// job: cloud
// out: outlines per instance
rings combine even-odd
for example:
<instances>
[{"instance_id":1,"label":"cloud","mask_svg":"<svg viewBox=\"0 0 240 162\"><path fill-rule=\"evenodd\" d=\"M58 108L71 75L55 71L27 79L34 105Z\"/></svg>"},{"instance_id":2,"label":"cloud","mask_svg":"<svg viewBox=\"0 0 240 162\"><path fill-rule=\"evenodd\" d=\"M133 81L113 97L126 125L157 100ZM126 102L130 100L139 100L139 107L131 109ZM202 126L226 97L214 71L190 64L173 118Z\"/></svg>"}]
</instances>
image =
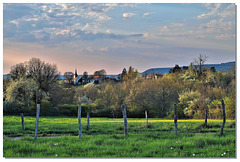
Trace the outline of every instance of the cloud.
<instances>
[{"instance_id":1,"label":"cloud","mask_svg":"<svg viewBox=\"0 0 240 162\"><path fill-rule=\"evenodd\" d=\"M16 26L20 23L16 20L13 20L9 22L12 23L16 25Z\"/></svg>"},{"instance_id":2,"label":"cloud","mask_svg":"<svg viewBox=\"0 0 240 162\"><path fill-rule=\"evenodd\" d=\"M103 47L105 48L100 48L99 51L103 52L108 51L108 47Z\"/></svg>"},{"instance_id":3,"label":"cloud","mask_svg":"<svg viewBox=\"0 0 240 162\"><path fill-rule=\"evenodd\" d=\"M197 16L198 19L204 19L209 17L216 16L218 13L221 6L220 2L219 4L212 4L214 5L208 4L204 6L209 10L210 10L210 12L201 14L202 15Z\"/></svg>"},{"instance_id":4,"label":"cloud","mask_svg":"<svg viewBox=\"0 0 240 162\"><path fill-rule=\"evenodd\" d=\"M83 30L85 30L89 28L90 26L88 22L82 29Z\"/></svg>"},{"instance_id":5,"label":"cloud","mask_svg":"<svg viewBox=\"0 0 240 162\"><path fill-rule=\"evenodd\" d=\"M123 13L122 17L124 18L128 18L132 17L136 15L135 13Z\"/></svg>"},{"instance_id":6,"label":"cloud","mask_svg":"<svg viewBox=\"0 0 240 162\"><path fill-rule=\"evenodd\" d=\"M109 29L105 31L107 32L105 33L110 34L111 32L111 30Z\"/></svg>"},{"instance_id":7,"label":"cloud","mask_svg":"<svg viewBox=\"0 0 240 162\"><path fill-rule=\"evenodd\" d=\"M206 7L206 9L210 10L209 12L201 14L202 15L197 16L198 19L206 19L212 17L226 18L233 17L235 14L235 4L231 4L225 7L225 4L223 7L223 5L219 3L217 4L204 4L204 7Z\"/></svg>"},{"instance_id":8,"label":"cloud","mask_svg":"<svg viewBox=\"0 0 240 162\"><path fill-rule=\"evenodd\" d=\"M142 15L146 16L152 14L148 12L147 12Z\"/></svg>"}]
</instances>

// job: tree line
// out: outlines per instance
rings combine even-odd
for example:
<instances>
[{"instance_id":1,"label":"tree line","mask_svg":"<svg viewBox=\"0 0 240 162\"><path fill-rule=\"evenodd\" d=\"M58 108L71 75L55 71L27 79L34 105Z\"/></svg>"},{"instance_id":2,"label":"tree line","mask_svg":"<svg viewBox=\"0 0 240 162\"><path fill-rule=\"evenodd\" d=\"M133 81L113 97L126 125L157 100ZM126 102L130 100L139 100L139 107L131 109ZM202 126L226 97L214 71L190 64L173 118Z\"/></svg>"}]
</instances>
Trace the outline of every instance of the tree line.
<instances>
[{"instance_id":1,"label":"tree line","mask_svg":"<svg viewBox=\"0 0 240 162\"><path fill-rule=\"evenodd\" d=\"M41 103L41 109L44 115L57 115L64 110L61 115L67 115L77 104L81 103L86 110L84 111L89 111L96 116L100 115L110 117L120 117L122 113L122 104L126 104L130 117L143 117L146 110L150 117L167 118L173 118L173 106L176 102L177 106L178 118L204 118L206 110L208 113L208 118L215 119L221 118L221 100L225 100L226 114L228 119L235 119L235 100L236 96L235 85L235 68L234 66L226 72L217 71L213 68L208 68L203 66L208 57L201 55L196 59L187 67L181 68L177 65L166 74L162 75L152 73L144 76L131 66L128 69L124 68L116 81L106 79L100 84L89 83L81 86L76 86L67 81L59 80L59 72L56 65L44 62L37 58L33 58L26 62L12 66L10 71L11 77L4 79L4 91L3 95L4 105L4 114L13 114L20 111L35 111L37 103ZM86 71L85 77L89 76ZM71 114L75 115L75 111Z\"/></svg>"}]
</instances>

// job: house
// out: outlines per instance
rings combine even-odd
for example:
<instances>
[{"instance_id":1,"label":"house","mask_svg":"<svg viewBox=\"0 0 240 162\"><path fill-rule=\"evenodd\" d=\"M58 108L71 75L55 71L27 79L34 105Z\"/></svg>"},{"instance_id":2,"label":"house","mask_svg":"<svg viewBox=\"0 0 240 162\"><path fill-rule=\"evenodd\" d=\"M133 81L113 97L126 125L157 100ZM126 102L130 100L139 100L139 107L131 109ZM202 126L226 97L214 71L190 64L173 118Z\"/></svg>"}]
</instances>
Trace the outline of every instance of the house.
<instances>
[{"instance_id":1,"label":"house","mask_svg":"<svg viewBox=\"0 0 240 162\"><path fill-rule=\"evenodd\" d=\"M73 81L74 85L81 84L83 83L83 78L79 76L75 77L74 76Z\"/></svg>"},{"instance_id":2,"label":"house","mask_svg":"<svg viewBox=\"0 0 240 162\"><path fill-rule=\"evenodd\" d=\"M94 83L94 76L92 75L91 74L88 78L88 83Z\"/></svg>"},{"instance_id":3,"label":"house","mask_svg":"<svg viewBox=\"0 0 240 162\"><path fill-rule=\"evenodd\" d=\"M158 78L156 74L155 73L151 73L147 75L146 78L149 79L157 79Z\"/></svg>"},{"instance_id":4,"label":"house","mask_svg":"<svg viewBox=\"0 0 240 162\"><path fill-rule=\"evenodd\" d=\"M94 76L94 78L93 79L95 84L97 84L102 83L102 79L98 76Z\"/></svg>"}]
</instances>

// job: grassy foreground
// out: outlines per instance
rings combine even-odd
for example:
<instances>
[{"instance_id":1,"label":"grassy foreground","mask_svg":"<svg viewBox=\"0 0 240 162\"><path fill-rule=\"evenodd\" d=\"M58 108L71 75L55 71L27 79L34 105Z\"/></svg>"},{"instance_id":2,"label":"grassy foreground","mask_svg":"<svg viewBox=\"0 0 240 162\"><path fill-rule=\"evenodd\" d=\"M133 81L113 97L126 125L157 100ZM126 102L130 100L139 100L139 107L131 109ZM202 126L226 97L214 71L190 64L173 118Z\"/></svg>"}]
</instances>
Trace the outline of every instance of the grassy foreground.
<instances>
[{"instance_id":1,"label":"grassy foreground","mask_svg":"<svg viewBox=\"0 0 240 162\"><path fill-rule=\"evenodd\" d=\"M39 128L39 136L49 137L47 138L39 138L35 142L33 138L35 123L35 117L25 117L25 121L26 131L21 130L21 118L18 116L4 116L3 121L3 131L4 135L3 144L3 156L6 157L193 157L235 157L235 121L227 121L224 130L224 135L220 137L221 120L209 120L208 128L203 125L204 120L178 120L178 137L174 133L174 127L173 120L149 119L149 127L145 126L145 119L128 119L129 129L129 137L125 138L124 134L123 119L95 118L90 118L90 130L86 130L86 118L82 118L83 131L83 135L82 139L78 139L78 127L76 118L64 117L40 117ZM9 138L17 136L23 136L18 140Z\"/></svg>"}]
</instances>

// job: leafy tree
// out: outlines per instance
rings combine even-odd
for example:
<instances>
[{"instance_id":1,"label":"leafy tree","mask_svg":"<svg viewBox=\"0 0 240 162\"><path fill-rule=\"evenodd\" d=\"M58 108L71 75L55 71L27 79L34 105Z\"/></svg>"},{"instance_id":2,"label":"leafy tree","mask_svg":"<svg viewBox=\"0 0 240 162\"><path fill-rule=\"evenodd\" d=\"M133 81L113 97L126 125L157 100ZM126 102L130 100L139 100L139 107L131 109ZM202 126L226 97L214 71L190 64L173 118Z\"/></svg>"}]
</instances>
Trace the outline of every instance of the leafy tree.
<instances>
[{"instance_id":1,"label":"leafy tree","mask_svg":"<svg viewBox=\"0 0 240 162\"><path fill-rule=\"evenodd\" d=\"M178 90L176 85L177 85L175 80L170 76L172 75L166 76L168 75L164 75L161 79L156 80L156 100L158 107L158 117L163 117L167 115L170 112L171 108L172 105L178 102Z\"/></svg>"},{"instance_id":2,"label":"leafy tree","mask_svg":"<svg viewBox=\"0 0 240 162\"><path fill-rule=\"evenodd\" d=\"M181 67L180 69L179 65L176 64L174 68L172 69L170 69L169 73L174 73L181 72Z\"/></svg>"},{"instance_id":3,"label":"leafy tree","mask_svg":"<svg viewBox=\"0 0 240 162\"><path fill-rule=\"evenodd\" d=\"M151 80L146 80L144 81L139 83L131 92L127 98L128 104L132 107L142 111L142 112L146 111L150 112L149 111L153 112L154 111L154 107L156 107L156 87L153 81Z\"/></svg>"},{"instance_id":4,"label":"leafy tree","mask_svg":"<svg viewBox=\"0 0 240 162\"><path fill-rule=\"evenodd\" d=\"M122 71L121 75L121 79L120 77L121 81L123 81L123 77L124 79L127 74L127 71L125 67Z\"/></svg>"},{"instance_id":5,"label":"leafy tree","mask_svg":"<svg viewBox=\"0 0 240 162\"><path fill-rule=\"evenodd\" d=\"M9 78L4 78L3 81L3 101L5 101L6 97L6 91L8 87L9 87L11 83L11 79Z\"/></svg>"},{"instance_id":6,"label":"leafy tree","mask_svg":"<svg viewBox=\"0 0 240 162\"><path fill-rule=\"evenodd\" d=\"M117 115L120 111L121 113L122 107L122 105L125 103L126 93L123 88L121 83L117 84L115 84L113 88L114 88L114 99L113 99L114 101L112 111L113 109L113 116L116 116L117 118Z\"/></svg>"},{"instance_id":7,"label":"leafy tree","mask_svg":"<svg viewBox=\"0 0 240 162\"><path fill-rule=\"evenodd\" d=\"M131 80L135 79L137 76L138 75L138 71L131 66L130 65L128 72L127 70L127 75L124 75L123 78L124 81Z\"/></svg>"},{"instance_id":8,"label":"leafy tree","mask_svg":"<svg viewBox=\"0 0 240 162\"><path fill-rule=\"evenodd\" d=\"M12 80L12 81L9 87L7 88L6 93L6 101L19 103L24 105L28 107L29 107L30 101L34 96L38 98L41 93L41 95L42 98L48 98L46 93L43 92L39 90L38 84L32 79L21 78L18 80Z\"/></svg>"},{"instance_id":9,"label":"leafy tree","mask_svg":"<svg viewBox=\"0 0 240 162\"><path fill-rule=\"evenodd\" d=\"M94 102L98 97L98 90L95 86L94 84L87 84L84 88L86 96L89 100Z\"/></svg>"},{"instance_id":10,"label":"leafy tree","mask_svg":"<svg viewBox=\"0 0 240 162\"><path fill-rule=\"evenodd\" d=\"M104 81L104 80L106 76L106 71L104 69L100 69L102 70L96 71L94 72L94 76L99 76L99 79L103 81Z\"/></svg>"}]
</instances>

